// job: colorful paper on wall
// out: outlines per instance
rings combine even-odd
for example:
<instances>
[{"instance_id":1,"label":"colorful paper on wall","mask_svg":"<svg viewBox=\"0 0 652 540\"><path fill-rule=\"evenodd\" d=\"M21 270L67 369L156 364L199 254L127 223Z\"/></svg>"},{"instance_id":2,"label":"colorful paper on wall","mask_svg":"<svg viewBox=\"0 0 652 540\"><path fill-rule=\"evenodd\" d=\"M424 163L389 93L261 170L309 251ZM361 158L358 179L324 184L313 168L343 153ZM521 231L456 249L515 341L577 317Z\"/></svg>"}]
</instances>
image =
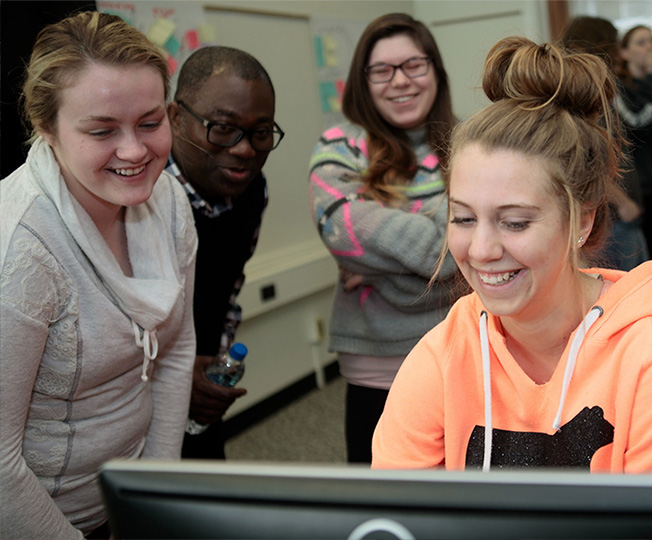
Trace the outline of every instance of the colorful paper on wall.
<instances>
[{"instance_id":1,"label":"colorful paper on wall","mask_svg":"<svg viewBox=\"0 0 652 540\"><path fill-rule=\"evenodd\" d=\"M160 46L164 47L169 38L172 36L176 26L174 22L168 19L158 18L147 32L147 37L154 43Z\"/></svg>"},{"instance_id":2,"label":"colorful paper on wall","mask_svg":"<svg viewBox=\"0 0 652 540\"><path fill-rule=\"evenodd\" d=\"M181 47L181 43L176 37L175 35L172 35L166 42L164 47L170 55L176 55L179 51Z\"/></svg>"},{"instance_id":3,"label":"colorful paper on wall","mask_svg":"<svg viewBox=\"0 0 652 540\"><path fill-rule=\"evenodd\" d=\"M188 30L185 34L185 43L189 50L195 50L199 48L200 42L198 33L196 29L191 29L193 30Z\"/></svg>"},{"instance_id":4,"label":"colorful paper on wall","mask_svg":"<svg viewBox=\"0 0 652 540\"><path fill-rule=\"evenodd\" d=\"M331 81L325 81L320 83L320 94L321 108L323 113L337 111L338 105L334 110L333 106L333 102L338 100L338 95L337 90L335 84Z\"/></svg>"},{"instance_id":5,"label":"colorful paper on wall","mask_svg":"<svg viewBox=\"0 0 652 540\"><path fill-rule=\"evenodd\" d=\"M203 24L198 27L198 32L200 43L204 45L211 44L215 43L215 28L207 24Z\"/></svg>"},{"instance_id":6,"label":"colorful paper on wall","mask_svg":"<svg viewBox=\"0 0 652 540\"><path fill-rule=\"evenodd\" d=\"M314 42L315 56L317 67L324 67L326 64L324 57L324 53L323 44L321 36L314 36Z\"/></svg>"},{"instance_id":7,"label":"colorful paper on wall","mask_svg":"<svg viewBox=\"0 0 652 540\"><path fill-rule=\"evenodd\" d=\"M343 95L349 68L357 42L365 27L366 22L326 17L311 17L311 30L313 39L314 57L317 70L319 99L322 113L323 128L327 129L344 120L341 113Z\"/></svg>"},{"instance_id":8,"label":"colorful paper on wall","mask_svg":"<svg viewBox=\"0 0 652 540\"><path fill-rule=\"evenodd\" d=\"M198 1L168 0L139 0L123 2L116 0L97 0L97 11L110 12L120 16L128 23L142 31L154 43L159 47L165 56L171 76L171 88L173 92L176 82L176 76L182 63L196 50L203 44L215 43L214 29L205 25L204 8L203 2ZM200 35L200 29L204 36L205 42Z\"/></svg>"}]
</instances>

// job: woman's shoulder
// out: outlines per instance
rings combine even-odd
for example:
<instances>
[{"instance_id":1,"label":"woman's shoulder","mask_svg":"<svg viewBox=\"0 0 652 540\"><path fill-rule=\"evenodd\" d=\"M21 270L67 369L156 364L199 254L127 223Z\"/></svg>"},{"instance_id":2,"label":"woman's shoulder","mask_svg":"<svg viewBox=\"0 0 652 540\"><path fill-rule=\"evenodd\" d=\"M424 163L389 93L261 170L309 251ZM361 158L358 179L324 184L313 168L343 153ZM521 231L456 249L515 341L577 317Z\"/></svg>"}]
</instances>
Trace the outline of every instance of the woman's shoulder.
<instances>
[{"instance_id":1,"label":"woman's shoulder","mask_svg":"<svg viewBox=\"0 0 652 540\"><path fill-rule=\"evenodd\" d=\"M367 134L364 128L349 121L344 121L325 130L322 134L322 138L326 140L332 140L352 137L356 139L367 138Z\"/></svg>"},{"instance_id":2,"label":"woman's shoulder","mask_svg":"<svg viewBox=\"0 0 652 540\"><path fill-rule=\"evenodd\" d=\"M473 291L457 299L448 312L444 320L443 320L426 334L426 338L434 340L447 339L453 339L458 335L468 336L477 332L481 315L483 309L478 297Z\"/></svg>"},{"instance_id":3,"label":"woman's shoulder","mask_svg":"<svg viewBox=\"0 0 652 540\"><path fill-rule=\"evenodd\" d=\"M0 226L2 230L0 237L0 266L4 266L6 258L10 245L16 242L16 235L19 229L26 229L25 234L31 237L42 238L44 234L50 235L55 234L60 227L58 227L59 216L50 200L42 194L28 178L26 166L24 165L0 182Z\"/></svg>"},{"instance_id":4,"label":"woman's shoulder","mask_svg":"<svg viewBox=\"0 0 652 540\"><path fill-rule=\"evenodd\" d=\"M323 132L317 144L317 149L327 147L342 146L354 151L362 151L366 154L367 141L368 137L367 133L362 127L347 121L331 127Z\"/></svg>"},{"instance_id":5,"label":"woman's shoulder","mask_svg":"<svg viewBox=\"0 0 652 540\"><path fill-rule=\"evenodd\" d=\"M163 214L170 222L170 227L182 266L185 266L196 251L198 241L191 206L186 193L179 181L167 172L163 171L155 186L151 199L155 205L159 206Z\"/></svg>"},{"instance_id":6,"label":"woman's shoulder","mask_svg":"<svg viewBox=\"0 0 652 540\"><path fill-rule=\"evenodd\" d=\"M364 129L349 122L345 122L332 127L323 133L315 146L310 163L310 170L313 171L318 168L335 166L337 168L342 166L355 173L365 169L368 163L368 154L367 135Z\"/></svg>"}]
</instances>

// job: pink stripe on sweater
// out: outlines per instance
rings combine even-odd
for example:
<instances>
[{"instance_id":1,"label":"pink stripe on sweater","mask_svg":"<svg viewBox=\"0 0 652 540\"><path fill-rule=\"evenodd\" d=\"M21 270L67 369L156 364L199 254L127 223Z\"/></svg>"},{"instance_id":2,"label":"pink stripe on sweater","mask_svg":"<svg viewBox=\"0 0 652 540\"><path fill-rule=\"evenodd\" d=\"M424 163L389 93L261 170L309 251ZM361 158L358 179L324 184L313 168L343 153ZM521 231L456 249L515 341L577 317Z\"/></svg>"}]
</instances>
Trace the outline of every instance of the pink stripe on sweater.
<instances>
[{"instance_id":1,"label":"pink stripe on sweater","mask_svg":"<svg viewBox=\"0 0 652 540\"><path fill-rule=\"evenodd\" d=\"M353 249L349 250L330 250L335 255L358 257L364 255L364 250L356 238L351 217L350 202L346 202L342 207L343 213L343 224L350 241L353 245ZM344 194L339 191L322 180L314 173L311 176L311 180L312 184L317 185L327 193L337 199L344 197Z\"/></svg>"},{"instance_id":2,"label":"pink stripe on sweater","mask_svg":"<svg viewBox=\"0 0 652 540\"><path fill-rule=\"evenodd\" d=\"M360 307L363 308L366 301L371 292L372 288L372 286L365 286L365 288L362 292L360 296Z\"/></svg>"},{"instance_id":3,"label":"pink stripe on sweater","mask_svg":"<svg viewBox=\"0 0 652 540\"><path fill-rule=\"evenodd\" d=\"M311 181L322 189L327 193L332 196L338 199L344 197L345 195L333 187L322 180L314 173L311 176Z\"/></svg>"},{"instance_id":4,"label":"pink stripe on sweater","mask_svg":"<svg viewBox=\"0 0 652 540\"><path fill-rule=\"evenodd\" d=\"M426 168L433 169L436 167L439 162L439 158L433 154L429 154L421 163L422 166Z\"/></svg>"},{"instance_id":5,"label":"pink stripe on sweater","mask_svg":"<svg viewBox=\"0 0 652 540\"><path fill-rule=\"evenodd\" d=\"M351 217L351 204L348 202L343 205L343 223L349 238L355 249L340 251L333 250L332 253L336 255L355 257L359 257L364 255L364 250L356 238Z\"/></svg>"},{"instance_id":6,"label":"pink stripe on sweater","mask_svg":"<svg viewBox=\"0 0 652 540\"><path fill-rule=\"evenodd\" d=\"M344 133L343 132L340 128L336 127L334 127L324 132L323 137L328 140L336 139L344 137Z\"/></svg>"},{"instance_id":7,"label":"pink stripe on sweater","mask_svg":"<svg viewBox=\"0 0 652 540\"><path fill-rule=\"evenodd\" d=\"M418 213L422 207L424 202L419 200L414 202L410 211L412 213Z\"/></svg>"}]
</instances>

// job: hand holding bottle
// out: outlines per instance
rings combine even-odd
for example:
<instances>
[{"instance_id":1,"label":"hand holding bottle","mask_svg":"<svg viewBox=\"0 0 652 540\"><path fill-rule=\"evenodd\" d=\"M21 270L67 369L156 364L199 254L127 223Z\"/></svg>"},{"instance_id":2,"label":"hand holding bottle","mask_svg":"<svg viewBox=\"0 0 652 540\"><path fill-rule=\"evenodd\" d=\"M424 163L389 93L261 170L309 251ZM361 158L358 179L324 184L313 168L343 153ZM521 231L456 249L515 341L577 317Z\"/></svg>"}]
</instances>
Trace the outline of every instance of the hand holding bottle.
<instances>
[{"instance_id":1,"label":"hand holding bottle","mask_svg":"<svg viewBox=\"0 0 652 540\"><path fill-rule=\"evenodd\" d=\"M188 423L193 425L186 431L198 433L204 430L197 426L203 424L209 424L220 420L233 402L238 398L246 394L246 389L220 385L212 381L206 373L215 362L216 357L208 356L197 356L194 367L193 378L193 383L189 415L192 421Z\"/></svg>"}]
</instances>

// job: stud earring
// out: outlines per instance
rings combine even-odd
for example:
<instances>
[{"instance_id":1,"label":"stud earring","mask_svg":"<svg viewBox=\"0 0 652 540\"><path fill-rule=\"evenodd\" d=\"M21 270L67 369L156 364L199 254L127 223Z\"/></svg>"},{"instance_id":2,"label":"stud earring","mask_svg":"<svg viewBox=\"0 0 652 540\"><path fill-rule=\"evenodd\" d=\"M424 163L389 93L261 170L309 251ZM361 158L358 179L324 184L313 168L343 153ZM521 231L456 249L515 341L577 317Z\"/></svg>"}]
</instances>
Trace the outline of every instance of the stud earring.
<instances>
[{"instance_id":1,"label":"stud earring","mask_svg":"<svg viewBox=\"0 0 652 540\"><path fill-rule=\"evenodd\" d=\"M584 238L581 236L580 236L577 243L578 243L578 247L582 248L585 242Z\"/></svg>"}]
</instances>

